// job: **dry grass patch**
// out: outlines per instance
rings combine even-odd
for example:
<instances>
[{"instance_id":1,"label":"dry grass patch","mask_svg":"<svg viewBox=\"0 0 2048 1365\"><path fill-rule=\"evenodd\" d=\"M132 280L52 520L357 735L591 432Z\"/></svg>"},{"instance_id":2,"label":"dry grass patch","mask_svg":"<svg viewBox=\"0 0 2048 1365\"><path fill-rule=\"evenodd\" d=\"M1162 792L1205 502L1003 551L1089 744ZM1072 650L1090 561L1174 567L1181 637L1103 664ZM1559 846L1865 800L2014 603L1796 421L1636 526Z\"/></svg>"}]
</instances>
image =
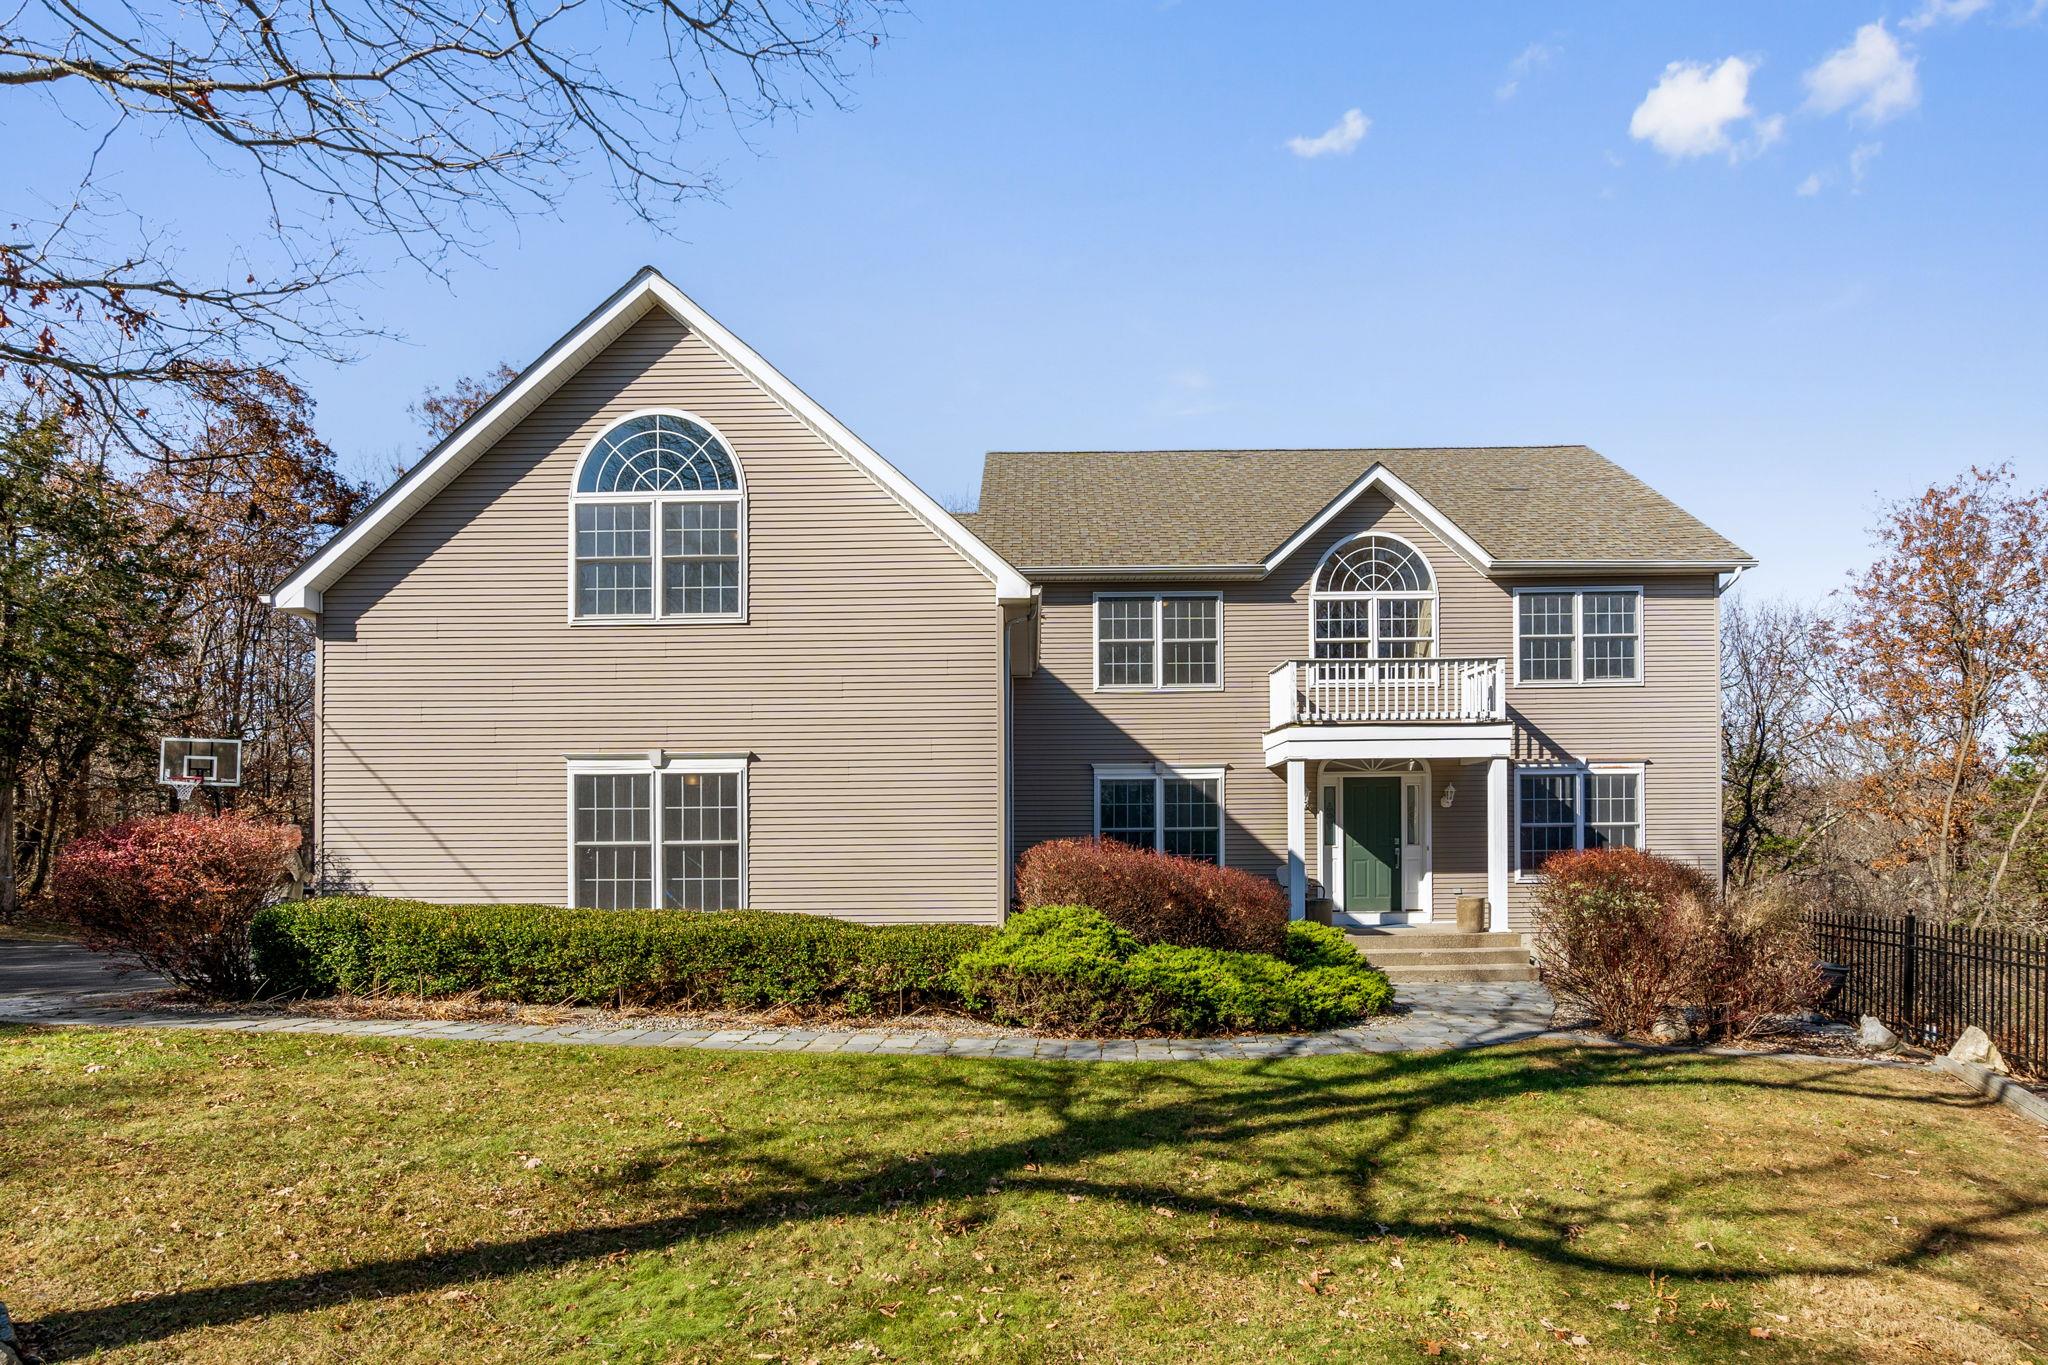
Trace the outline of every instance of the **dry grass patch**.
<instances>
[{"instance_id":1,"label":"dry grass patch","mask_svg":"<svg viewBox=\"0 0 2048 1365\"><path fill-rule=\"evenodd\" d=\"M2038 1361L2048 1357L2048 1133L1918 1072L1546 1045L1463 1054L1315 1059L1271 1064L1097 1065L434 1044L369 1039L18 1030L0 1035L0 1078L12 1119L0 1149L0 1282L33 1347L49 1359L514 1361L1211 1359L1914 1360Z\"/></svg>"}]
</instances>

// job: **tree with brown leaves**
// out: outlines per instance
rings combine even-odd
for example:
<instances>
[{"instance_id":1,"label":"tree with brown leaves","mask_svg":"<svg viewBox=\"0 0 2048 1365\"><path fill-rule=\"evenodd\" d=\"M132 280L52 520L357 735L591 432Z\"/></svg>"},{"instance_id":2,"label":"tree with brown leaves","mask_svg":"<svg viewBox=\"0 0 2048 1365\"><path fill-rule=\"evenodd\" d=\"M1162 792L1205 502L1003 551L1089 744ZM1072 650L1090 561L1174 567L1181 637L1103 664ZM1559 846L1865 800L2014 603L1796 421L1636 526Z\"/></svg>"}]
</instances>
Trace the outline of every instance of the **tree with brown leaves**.
<instances>
[{"instance_id":1,"label":"tree with brown leaves","mask_svg":"<svg viewBox=\"0 0 2048 1365\"><path fill-rule=\"evenodd\" d=\"M1961 912L1959 888L1976 854L1977 835L2008 745L2042 724L2048 693L2048 489L2021 490L2008 466L1971 472L1891 507L1877 529L1878 557L1849 587L1849 604L1833 633L1830 648L1854 689L1855 707L1842 726L1864 759L1853 800L1893 831L1880 865L1923 873L1925 907L1944 917Z\"/></svg>"}]
</instances>

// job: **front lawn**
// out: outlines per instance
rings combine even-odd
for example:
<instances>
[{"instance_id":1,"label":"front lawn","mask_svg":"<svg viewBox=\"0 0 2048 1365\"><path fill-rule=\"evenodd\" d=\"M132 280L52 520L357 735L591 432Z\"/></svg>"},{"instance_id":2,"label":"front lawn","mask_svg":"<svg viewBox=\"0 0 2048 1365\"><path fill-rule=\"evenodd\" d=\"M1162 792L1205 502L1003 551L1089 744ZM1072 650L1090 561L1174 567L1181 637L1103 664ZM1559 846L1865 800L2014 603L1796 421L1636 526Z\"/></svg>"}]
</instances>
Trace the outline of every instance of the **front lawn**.
<instances>
[{"instance_id":1,"label":"front lawn","mask_svg":"<svg viewBox=\"0 0 2048 1365\"><path fill-rule=\"evenodd\" d=\"M1208 1360L1269 1359L2044 1360L2048 1349L2048 1133L1923 1073L1548 1045L1477 1053L1245 1063L1088 1065L387 1042L364 1039L11 1029L0 1034L0 1295L43 1358L124 1361Z\"/></svg>"}]
</instances>

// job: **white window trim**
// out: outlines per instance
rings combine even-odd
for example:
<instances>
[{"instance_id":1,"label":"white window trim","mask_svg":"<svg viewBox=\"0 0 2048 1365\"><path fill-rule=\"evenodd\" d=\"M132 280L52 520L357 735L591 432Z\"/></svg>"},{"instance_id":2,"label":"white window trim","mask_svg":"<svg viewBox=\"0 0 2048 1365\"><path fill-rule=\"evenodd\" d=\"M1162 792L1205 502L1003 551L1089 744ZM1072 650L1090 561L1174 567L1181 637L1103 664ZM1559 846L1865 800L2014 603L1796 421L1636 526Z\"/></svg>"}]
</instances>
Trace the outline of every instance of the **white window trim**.
<instances>
[{"instance_id":1,"label":"white window trim","mask_svg":"<svg viewBox=\"0 0 2048 1365\"><path fill-rule=\"evenodd\" d=\"M1090 603L1091 623L1091 689L1097 692L1124 693L1179 692L1219 692L1224 690L1224 596L1221 591L1112 591L1094 593ZM1209 598L1216 602L1216 630L1217 682L1202 684L1167 684L1163 681L1165 640L1163 633L1164 602L1168 599L1186 599ZM1152 631L1154 682L1147 684L1104 684L1101 679L1100 603L1106 599L1148 599L1153 602Z\"/></svg>"},{"instance_id":2,"label":"white window trim","mask_svg":"<svg viewBox=\"0 0 2048 1365\"><path fill-rule=\"evenodd\" d=\"M651 871L652 900L661 900L664 884L664 806L659 780L664 773L737 774L739 778L739 908L745 908L750 898L750 755L704 754L673 754L657 750L630 755L571 755L565 760L566 874L564 907L576 908L576 805L575 784L577 776L607 774L650 774L652 859Z\"/></svg>"},{"instance_id":3,"label":"white window trim","mask_svg":"<svg viewBox=\"0 0 2048 1365\"><path fill-rule=\"evenodd\" d=\"M1150 764L1093 764L1091 795L1093 837L1098 841L1102 838L1100 788L1104 781L1136 781L1151 780L1154 784L1153 850L1164 853L1165 811L1163 786L1166 780L1213 780L1216 784L1218 867L1227 865L1226 765L1187 766L1154 763Z\"/></svg>"},{"instance_id":4,"label":"white window trim","mask_svg":"<svg viewBox=\"0 0 2048 1365\"><path fill-rule=\"evenodd\" d=\"M1440 592L1433 562L1420 545L1405 537L1385 530L1369 529L1339 539L1320 557L1309 578L1308 659L1317 660L1317 602L1325 600L1426 600L1431 604L1430 621L1431 628L1424 658L1435 658L1439 656L1441 630L1440 609ZM1368 537L1374 537L1395 542L1405 547L1419 559L1429 576L1431 587L1427 592L1390 590L1360 592L1323 590L1317 587L1329 562L1354 543ZM1379 642L1379 625L1376 611L1370 618L1368 644L1375 651Z\"/></svg>"},{"instance_id":5,"label":"white window trim","mask_svg":"<svg viewBox=\"0 0 2048 1365\"><path fill-rule=\"evenodd\" d=\"M1523 798L1522 779L1523 775L1572 774L1577 778L1577 797L1574 803L1575 825L1573 850L1585 849L1587 793L1587 776L1598 773L1634 774L1637 779L1637 849L1647 851L1649 845L1647 764L1641 761L1621 762L1588 761L1580 763L1544 763L1516 765L1512 773L1514 818L1509 856L1513 865L1512 876L1516 882L1537 882L1543 880L1542 872L1524 870L1520 865Z\"/></svg>"},{"instance_id":6,"label":"white window trim","mask_svg":"<svg viewBox=\"0 0 2048 1365\"><path fill-rule=\"evenodd\" d=\"M716 425L689 410L673 407L651 407L631 411L608 423L587 443L572 468L567 525L567 621L573 627L611 626L744 625L749 620L749 513L746 474L737 450ZM722 445L732 462L738 489L701 492L586 493L577 492L583 469L605 437L628 421L659 414L700 426ZM661 511L663 503L730 501L738 504L739 607L736 613L706 614L665 614L662 609L664 597ZM579 615L577 611L577 550L576 509L581 504L641 503L650 506L651 615Z\"/></svg>"},{"instance_id":7,"label":"white window trim","mask_svg":"<svg viewBox=\"0 0 2048 1365\"><path fill-rule=\"evenodd\" d=\"M1529 688L1598 687L1642 687L1648 671L1645 644L1647 599L1644 588L1638 584L1596 584L1583 586L1561 585L1518 585L1510 593L1511 632L1512 646L1509 662L1511 686ZM1583 677L1584 631L1584 596L1588 593L1633 593L1637 598L1635 614L1635 677L1627 679L1588 679ZM1519 676L1521 639L1520 597L1528 594L1547 595L1572 595L1571 678L1555 680L1524 680Z\"/></svg>"}]
</instances>

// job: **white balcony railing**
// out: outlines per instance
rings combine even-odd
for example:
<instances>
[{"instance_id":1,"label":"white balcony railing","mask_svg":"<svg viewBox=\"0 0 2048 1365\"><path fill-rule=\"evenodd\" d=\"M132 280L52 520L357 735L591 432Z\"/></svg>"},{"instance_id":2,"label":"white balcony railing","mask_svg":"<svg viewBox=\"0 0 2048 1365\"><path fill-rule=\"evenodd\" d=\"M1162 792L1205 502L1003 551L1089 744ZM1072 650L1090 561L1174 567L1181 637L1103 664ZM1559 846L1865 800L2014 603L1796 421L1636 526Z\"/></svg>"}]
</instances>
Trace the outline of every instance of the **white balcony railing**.
<instances>
[{"instance_id":1,"label":"white balcony railing","mask_svg":"<svg viewBox=\"0 0 2048 1365\"><path fill-rule=\"evenodd\" d=\"M1465 723L1497 721L1505 718L1504 661L1498 658L1433 658L1406 660L1292 660L1277 666L1269 676L1270 727L1292 724L1404 723Z\"/></svg>"}]
</instances>

